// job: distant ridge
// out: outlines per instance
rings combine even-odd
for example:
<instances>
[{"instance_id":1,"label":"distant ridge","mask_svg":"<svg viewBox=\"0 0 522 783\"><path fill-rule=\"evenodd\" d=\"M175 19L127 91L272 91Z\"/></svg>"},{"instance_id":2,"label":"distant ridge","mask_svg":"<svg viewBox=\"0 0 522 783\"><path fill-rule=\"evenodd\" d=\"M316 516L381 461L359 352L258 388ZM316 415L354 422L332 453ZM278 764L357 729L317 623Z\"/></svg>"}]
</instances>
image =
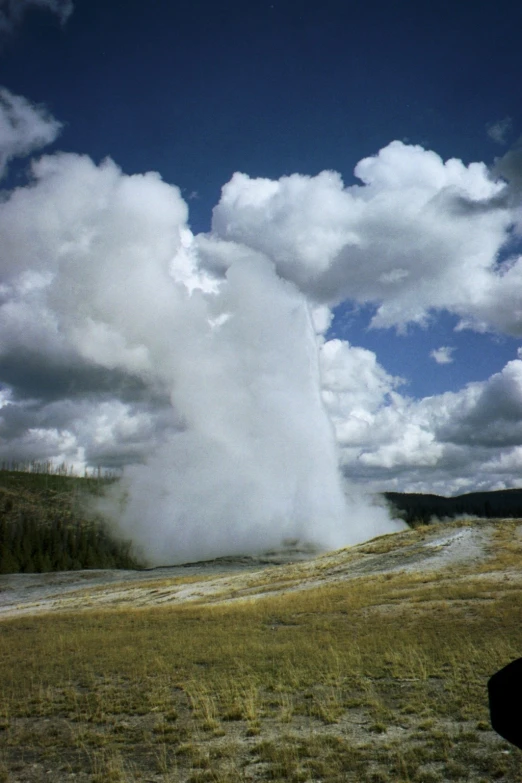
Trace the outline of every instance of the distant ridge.
<instances>
[{"instance_id":1,"label":"distant ridge","mask_svg":"<svg viewBox=\"0 0 522 783\"><path fill-rule=\"evenodd\" d=\"M422 523L427 523L434 517L439 519L468 515L484 518L522 518L522 489L509 489L494 491L469 493L453 497L446 497L433 494L387 492L383 494L395 513L411 525Z\"/></svg>"}]
</instances>

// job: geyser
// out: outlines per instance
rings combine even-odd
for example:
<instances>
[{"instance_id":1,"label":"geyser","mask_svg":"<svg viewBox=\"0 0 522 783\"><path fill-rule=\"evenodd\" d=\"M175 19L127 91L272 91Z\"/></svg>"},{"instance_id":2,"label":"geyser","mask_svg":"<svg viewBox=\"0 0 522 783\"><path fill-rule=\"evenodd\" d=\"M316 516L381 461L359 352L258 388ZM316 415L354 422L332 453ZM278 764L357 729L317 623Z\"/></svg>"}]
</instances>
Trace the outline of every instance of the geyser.
<instances>
[{"instance_id":1,"label":"geyser","mask_svg":"<svg viewBox=\"0 0 522 783\"><path fill-rule=\"evenodd\" d=\"M266 246L226 236L236 217L231 203L210 234L193 237L188 227L188 209L177 188L165 184L157 174L125 176L110 159L96 166L87 156L58 153L32 163L31 183L8 194L0 205L0 232L4 238L3 303L0 313L4 356L29 356L34 372L70 372L70 387L83 401L100 399L97 430L84 437L92 454L112 426L129 449L122 486L125 495L106 500L104 507L125 537L131 537L150 564L165 564L275 548L288 538L323 548L339 547L394 529L385 511L364 499L347 499L340 474L334 433L323 403L318 357L320 340L311 319L313 303L294 280L285 280ZM61 409L48 405L45 424L61 443ZM237 221L244 221L247 207L244 200L237 207ZM119 387L110 395L110 379L118 379ZM115 405L123 388L125 404Z\"/></svg>"},{"instance_id":2,"label":"geyser","mask_svg":"<svg viewBox=\"0 0 522 783\"><path fill-rule=\"evenodd\" d=\"M322 405L316 338L306 301L293 285L280 280L270 263L248 257L231 265L217 292L198 296L199 329L189 331L173 363L171 402L184 424L183 429L171 432L157 451L149 456L146 465L129 467L125 474L127 498L120 524L153 563L179 562L237 553L248 553L280 545L288 537L332 549L350 541L346 502L341 485L333 432Z\"/></svg>"}]
</instances>

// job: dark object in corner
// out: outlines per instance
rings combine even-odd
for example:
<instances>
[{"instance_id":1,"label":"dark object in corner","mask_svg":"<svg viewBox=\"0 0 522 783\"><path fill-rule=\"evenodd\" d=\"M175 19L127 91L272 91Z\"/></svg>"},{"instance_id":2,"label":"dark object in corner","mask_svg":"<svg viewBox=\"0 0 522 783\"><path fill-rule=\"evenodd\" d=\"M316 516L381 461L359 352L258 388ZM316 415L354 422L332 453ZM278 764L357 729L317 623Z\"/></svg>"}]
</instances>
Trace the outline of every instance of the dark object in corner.
<instances>
[{"instance_id":1,"label":"dark object in corner","mask_svg":"<svg viewBox=\"0 0 522 783\"><path fill-rule=\"evenodd\" d=\"M490 714L492 727L498 734L511 743L522 749L522 658L519 658L506 666L491 677L488 682L488 687Z\"/></svg>"}]
</instances>

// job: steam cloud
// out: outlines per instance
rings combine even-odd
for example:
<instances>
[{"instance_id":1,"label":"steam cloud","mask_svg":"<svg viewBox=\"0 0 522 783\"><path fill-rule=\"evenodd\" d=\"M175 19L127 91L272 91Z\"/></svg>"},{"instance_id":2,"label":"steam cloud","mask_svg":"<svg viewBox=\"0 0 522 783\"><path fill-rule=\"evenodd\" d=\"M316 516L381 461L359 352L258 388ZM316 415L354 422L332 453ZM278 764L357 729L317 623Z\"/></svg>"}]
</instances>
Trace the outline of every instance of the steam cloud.
<instances>
[{"instance_id":1,"label":"steam cloud","mask_svg":"<svg viewBox=\"0 0 522 783\"><path fill-rule=\"evenodd\" d=\"M168 438L144 465L127 469L128 497L121 524L154 562L165 561L165 552L181 560L264 550L279 546L286 539L294 539L332 549L390 529L384 510L347 502L342 491L333 432L321 400L316 336L312 326L308 305L295 287L280 280L268 262L246 256L241 263L232 264L216 295L198 296L185 302L192 328L184 335L182 350L176 350L171 396L174 409L183 415L183 428Z\"/></svg>"},{"instance_id":2,"label":"steam cloud","mask_svg":"<svg viewBox=\"0 0 522 783\"><path fill-rule=\"evenodd\" d=\"M329 549L387 531L391 524L384 509L346 499L341 482L334 432L322 402L318 345L310 304L294 284L279 277L270 258L244 245L224 243L219 252L227 257L226 273L215 275L201 269L196 241L187 226L188 209L177 188L165 184L157 174L127 177L108 159L98 167L87 157L61 153L32 162L32 183L11 193L0 208L0 233L4 239L3 284L4 303L0 311L4 368L9 371L18 356L37 373L69 371L80 387L88 375L94 387L119 378L134 405L146 404L161 420L142 453L146 463L128 467L123 481L127 497L117 521L124 533L131 536L150 563L158 564L266 549L292 538ZM32 428L33 444L39 428Z\"/></svg>"},{"instance_id":3,"label":"steam cloud","mask_svg":"<svg viewBox=\"0 0 522 783\"><path fill-rule=\"evenodd\" d=\"M126 177L111 159L97 165L84 155L58 153L32 162L30 183L6 194L0 204L2 283L0 290L0 373L6 385L0 396L3 458L15 442L18 457L65 459L79 464L125 464L126 501L116 522L155 564L262 550L293 538L330 549L396 529L384 510L345 485L339 470L369 479L386 469L443 472L444 465L470 464L464 443L484 459L484 442L475 442L479 429L489 445L503 442L507 419L522 407L522 360L517 359L488 381L469 385L462 391L414 401L396 392L402 381L387 374L372 352L326 337L334 305L346 299L375 306L374 325L403 329L410 322L424 323L435 308L458 314L461 328L490 329L522 335L519 301L522 258L516 255L500 266L497 254L520 229L519 161L514 152L504 156L505 181L493 177L484 164L447 161L419 147L393 142L375 156L360 162L355 171L362 184L346 188L335 171L312 177L296 174L273 181L237 174L225 185L208 234L194 236L188 226L188 208L178 190L153 173ZM0 123L0 151L3 162L55 139L60 126L42 110L4 92ZM522 460L515 429L509 424L511 454L494 455L484 470L503 472ZM9 131L13 111L23 114L25 133L23 145Z\"/></svg>"}]
</instances>

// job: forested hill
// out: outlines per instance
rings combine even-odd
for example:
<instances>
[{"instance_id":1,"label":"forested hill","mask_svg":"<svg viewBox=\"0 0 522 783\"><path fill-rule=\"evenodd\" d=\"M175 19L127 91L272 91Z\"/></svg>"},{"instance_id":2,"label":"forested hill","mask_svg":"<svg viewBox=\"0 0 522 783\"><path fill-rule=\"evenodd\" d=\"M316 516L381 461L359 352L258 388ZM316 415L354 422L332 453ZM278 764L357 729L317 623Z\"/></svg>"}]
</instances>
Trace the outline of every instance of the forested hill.
<instances>
[{"instance_id":1,"label":"forested hill","mask_svg":"<svg viewBox=\"0 0 522 783\"><path fill-rule=\"evenodd\" d=\"M40 572L97 568L135 568L140 566L132 553L130 543L114 539L102 519L87 512L90 497L101 494L108 480L7 470L0 470L0 574L18 572Z\"/></svg>"},{"instance_id":2,"label":"forested hill","mask_svg":"<svg viewBox=\"0 0 522 783\"><path fill-rule=\"evenodd\" d=\"M411 525L429 522L434 516L439 519L464 515L469 515L488 518L522 518L522 489L510 489L488 492L475 492L453 497L447 497L430 494L385 492L384 496L398 515Z\"/></svg>"}]
</instances>

